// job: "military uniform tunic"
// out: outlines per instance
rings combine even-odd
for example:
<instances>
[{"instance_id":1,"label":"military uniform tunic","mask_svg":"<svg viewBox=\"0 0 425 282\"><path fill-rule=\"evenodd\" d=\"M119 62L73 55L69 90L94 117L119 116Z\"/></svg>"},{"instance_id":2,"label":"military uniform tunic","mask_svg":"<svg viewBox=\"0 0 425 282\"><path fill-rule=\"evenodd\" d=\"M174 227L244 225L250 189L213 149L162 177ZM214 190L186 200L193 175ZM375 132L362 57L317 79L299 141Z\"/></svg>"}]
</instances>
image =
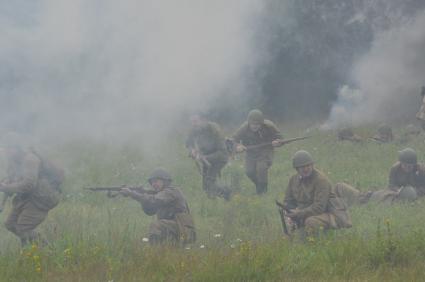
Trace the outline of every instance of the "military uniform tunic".
<instances>
[{"instance_id":1,"label":"military uniform tunic","mask_svg":"<svg viewBox=\"0 0 425 282\"><path fill-rule=\"evenodd\" d=\"M145 213L149 215L156 215L156 221L152 222L149 228L149 239L153 244L168 241L172 243L180 242L185 243L192 243L196 238L194 223L186 201L182 193L178 188L169 186L164 188L163 190L155 194L149 194L145 193L136 195L135 199L140 202Z\"/></svg>"},{"instance_id":2,"label":"military uniform tunic","mask_svg":"<svg viewBox=\"0 0 425 282\"><path fill-rule=\"evenodd\" d=\"M236 143L240 143L248 147L252 145L256 145L270 142L270 146L266 146L253 149L249 149L246 151L245 164L245 168L246 174L257 187L257 193L263 193L267 191L268 177L268 170L272 164L273 161L274 149L271 144L272 141L278 139L282 139L282 136L279 130L273 122L269 120L264 120L264 122L259 130L255 132L250 129L247 121L233 134L232 138Z\"/></svg>"}]
</instances>

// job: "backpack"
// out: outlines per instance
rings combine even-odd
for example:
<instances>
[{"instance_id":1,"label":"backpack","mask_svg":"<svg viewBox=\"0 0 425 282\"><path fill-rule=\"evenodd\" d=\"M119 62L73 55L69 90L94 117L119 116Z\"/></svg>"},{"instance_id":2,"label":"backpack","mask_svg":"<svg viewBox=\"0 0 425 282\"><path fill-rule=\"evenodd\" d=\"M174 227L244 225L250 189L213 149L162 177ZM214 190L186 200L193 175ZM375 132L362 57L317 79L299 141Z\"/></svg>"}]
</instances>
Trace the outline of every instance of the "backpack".
<instances>
[{"instance_id":1,"label":"backpack","mask_svg":"<svg viewBox=\"0 0 425 282\"><path fill-rule=\"evenodd\" d=\"M40 160L39 181L38 189L33 193L34 204L41 209L49 210L57 206L60 200L61 196L60 197L61 191L60 186L64 180L64 169L58 164L50 160L43 158L36 152L32 151Z\"/></svg>"}]
</instances>

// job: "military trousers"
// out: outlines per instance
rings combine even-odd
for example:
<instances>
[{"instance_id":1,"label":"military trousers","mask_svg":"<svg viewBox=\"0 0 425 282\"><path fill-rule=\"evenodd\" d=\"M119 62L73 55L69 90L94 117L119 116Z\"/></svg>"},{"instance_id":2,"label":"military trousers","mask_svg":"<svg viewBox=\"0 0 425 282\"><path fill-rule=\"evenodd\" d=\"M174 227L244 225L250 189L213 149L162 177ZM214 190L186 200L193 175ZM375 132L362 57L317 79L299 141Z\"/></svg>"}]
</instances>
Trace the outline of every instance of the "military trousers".
<instances>
[{"instance_id":1,"label":"military trousers","mask_svg":"<svg viewBox=\"0 0 425 282\"><path fill-rule=\"evenodd\" d=\"M272 160L267 158L261 159L255 159L246 157L245 160L245 170L246 174L250 179L256 186L256 190L257 194L261 194L267 192L268 178L268 171L272 164Z\"/></svg>"},{"instance_id":2,"label":"military trousers","mask_svg":"<svg viewBox=\"0 0 425 282\"><path fill-rule=\"evenodd\" d=\"M174 220L160 219L162 220L157 220L151 223L149 229L148 235L150 244L154 245L159 244L165 243L176 244L179 239L179 228L177 222Z\"/></svg>"},{"instance_id":3,"label":"military trousers","mask_svg":"<svg viewBox=\"0 0 425 282\"><path fill-rule=\"evenodd\" d=\"M38 208L28 199L20 199L19 196L15 196L12 203L12 209L9 214L5 222L6 228L20 238L23 245L27 243L35 240L38 238L38 234L34 230L37 226L45 220L49 212Z\"/></svg>"},{"instance_id":4,"label":"military trousers","mask_svg":"<svg viewBox=\"0 0 425 282\"><path fill-rule=\"evenodd\" d=\"M223 162L213 162L208 166L204 164L202 168L202 183L203 189L207 194L208 196L213 197L217 196L225 198L228 198L230 192L228 188L218 184L217 180L220 175L222 169L223 169L227 162Z\"/></svg>"}]
</instances>

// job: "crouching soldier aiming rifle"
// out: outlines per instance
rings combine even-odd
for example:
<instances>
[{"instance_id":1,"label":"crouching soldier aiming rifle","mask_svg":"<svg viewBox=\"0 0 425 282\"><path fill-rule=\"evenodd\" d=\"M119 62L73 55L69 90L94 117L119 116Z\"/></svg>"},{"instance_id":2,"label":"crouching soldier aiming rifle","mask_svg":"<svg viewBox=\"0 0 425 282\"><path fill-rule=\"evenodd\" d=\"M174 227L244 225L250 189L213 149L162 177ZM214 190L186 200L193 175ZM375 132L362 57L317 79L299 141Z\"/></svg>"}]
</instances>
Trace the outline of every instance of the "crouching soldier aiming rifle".
<instances>
[{"instance_id":1,"label":"crouching soldier aiming rifle","mask_svg":"<svg viewBox=\"0 0 425 282\"><path fill-rule=\"evenodd\" d=\"M190 213L188 205L181 191L177 188L171 185L172 179L170 174L163 169L159 168L154 170L149 179L149 183L155 191L155 193L141 193L137 189L133 189L125 187L121 188L119 193L124 196L132 198L141 203L144 212L148 215L157 215L157 220L151 223L148 234L149 242L154 245L164 243L170 243L173 245L193 243L196 239L196 234L193 219Z\"/></svg>"},{"instance_id":2,"label":"crouching soldier aiming rifle","mask_svg":"<svg viewBox=\"0 0 425 282\"><path fill-rule=\"evenodd\" d=\"M325 175L314 167L314 162L312 156L306 151L301 150L295 153L293 157L293 166L298 173L290 178L283 205L284 209L289 211L286 215L293 221L297 223L297 225L301 232L303 238L305 234L310 235L316 235L321 230L344 228L351 227L351 218L346 208L344 201L337 197L333 190L332 185Z\"/></svg>"}]
</instances>

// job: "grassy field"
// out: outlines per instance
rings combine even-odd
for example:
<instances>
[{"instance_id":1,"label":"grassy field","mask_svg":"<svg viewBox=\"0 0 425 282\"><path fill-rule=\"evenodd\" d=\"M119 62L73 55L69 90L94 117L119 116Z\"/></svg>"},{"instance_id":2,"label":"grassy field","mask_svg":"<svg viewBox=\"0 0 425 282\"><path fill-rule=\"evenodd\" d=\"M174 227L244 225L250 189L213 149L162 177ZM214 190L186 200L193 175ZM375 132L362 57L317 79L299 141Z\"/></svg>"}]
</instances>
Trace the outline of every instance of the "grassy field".
<instances>
[{"instance_id":1,"label":"grassy field","mask_svg":"<svg viewBox=\"0 0 425 282\"><path fill-rule=\"evenodd\" d=\"M4 228L0 228L0 281L379 281L419 281L425 278L425 202L419 199L416 203L387 206L370 204L352 208L353 228L333 231L320 238L315 238L304 244L290 242L282 237L279 216L274 204L275 199L282 200L288 179L294 173L290 157L299 149L309 150L316 160L316 166L327 174L333 183L345 181L363 190L386 187L389 168L397 158L397 151L408 146L417 149L419 160L425 160L424 135L388 144L378 144L370 140L359 144L336 141L336 133L290 129L283 132L288 137L312 135L311 139L288 145L277 150L274 164L271 169L269 192L260 198L253 193L255 189L244 174L242 158L232 160L223 172L221 181L234 185L235 195L230 202L208 199L201 189L201 179L183 147L184 134L158 144L161 150L151 151L143 150L143 141L117 145L83 141L74 141L50 149L47 154L63 161L67 168L67 179L64 185L64 197L61 205L51 211L47 220L38 229L52 243L47 247L32 246L21 250L17 239ZM159 165L169 169L174 176L174 184L181 187L187 198L197 225L198 241L188 249L175 249L168 247L150 247L143 240L152 219L145 215L137 201L119 197L110 200L105 194L82 191L85 186L110 186L122 184L143 184L152 169ZM370 136L376 128L366 127L358 130L360 135ZM404 133L399 129L395 131L399 138ZM9 207L0 216L3 221Z\"/></svg>"}]
</instances>

